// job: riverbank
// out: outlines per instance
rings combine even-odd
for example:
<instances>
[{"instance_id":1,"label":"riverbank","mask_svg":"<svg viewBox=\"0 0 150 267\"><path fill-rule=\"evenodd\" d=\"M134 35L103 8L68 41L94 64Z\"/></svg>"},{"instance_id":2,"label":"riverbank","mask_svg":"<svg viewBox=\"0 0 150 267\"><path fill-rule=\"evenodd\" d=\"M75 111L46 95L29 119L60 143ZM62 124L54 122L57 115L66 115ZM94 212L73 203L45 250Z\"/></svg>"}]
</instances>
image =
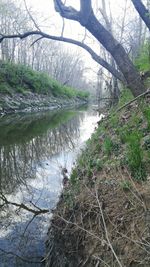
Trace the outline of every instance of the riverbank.
<instances>
[{"instance_id":1,"label":"riverbank","mask_svg":"<svg viewBox=\"0 0 150 267\"><path fill-rule=\"evenodd\" d=\"M84 104L88 102L89 93L85 91L81 91L65 85L60 84L59 82L55 80L50 77L45 73L35 71L30 68L26 66L7 62L0 61L0 114L8 114L18 112L27 112L45 110L51 110L68 107L71 107Z\"/></svg>"},{"instance_id":2,"label":"riverbank","mask_svg":"<svg viewBox=\"0 0 150 267\"><path fill-rule=\"evenodd\" d=\"M25 112L23 113L29 112L33 112L49 110L57 110L63 108L69 108L78 106L83 105L88 103L87 99L76 97L73 98L61 97L48 96L46 95L29 92L25 95L20 93L14 93L10 95L6 94L1 94L0 92L0 115L13 114L11 113L21 112Z\"/></svg>"},{"instance_id":3,"label":"riverbank","mask_svg":"<svg viewBox=\"0 0 150 267\"><path fill-rule=\"evenodd\" d=\"M143 99L132 103L118 112L112 110L112 115L100 122L96 131L88 142L86 148L79 158L70 178L69 183L64 190L56 209L55 208L48 233L46 245L46 267L73 267L84 266L88 267L101 266L118 266L135 267L139 266L146 267L150 266L149 250L150 244L150 234L149 230L150 214L150 129L150 100L149 95ZM124 96L118 105L122 105L124 100Z\"/></svg>"}]
</instances>

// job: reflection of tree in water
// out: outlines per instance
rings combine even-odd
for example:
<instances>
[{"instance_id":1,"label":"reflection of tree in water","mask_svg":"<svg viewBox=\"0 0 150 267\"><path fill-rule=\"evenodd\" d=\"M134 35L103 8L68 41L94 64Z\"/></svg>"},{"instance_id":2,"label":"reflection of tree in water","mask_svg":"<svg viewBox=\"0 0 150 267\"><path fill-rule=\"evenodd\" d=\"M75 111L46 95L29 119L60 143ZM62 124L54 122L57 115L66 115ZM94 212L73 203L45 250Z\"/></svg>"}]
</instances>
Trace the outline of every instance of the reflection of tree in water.
<instances>
[{"instance_id":1,"label":"reflection of tree in water","mask_svg":"<svg viewBox=\"0 0 150 267\"><path fill-rule=\"evenodd\" d=\"M49 171L56 177L55 166L54 167L54 175L53 172L53 162L57 161L62 154L66 154L78 144L78 138L80 135L80 125L85 116L84 112L78 113L71 111L64 111L66 112L56 113L44 114L37 118L36 116L24 118L19 116L19 121L6 118L6 121L2 121L2 128L0 118L0 192L0 219L0 227L1 231L0 246L0 263L10 266L10 261L12 267L28 266L36 267L42 265L37 263L33 264L34 259L38 263L44 253L44 244L43 240L47 230L45 219L49 214L42 215L44 209L51 209L54 205L53 199L57 200L57 196L58 192L53 192L56 183L45 184L36 188L36 181L38 181L38 175L42 168L42 173ZM37 175L37 180L34 181L32 187L32 180L28 181L29 178L35 178ZM39 208L41 208L41 215L37 215L37 211L40 212ZM46 182L42 176L43 182ZM30 212L29 209L35 211ZM60 153L64 151L66 153ZM28 262L28 260L33 262Z\"/></svg>"},{"instance_id":2,"label":"reflection of tree in water","mask_svg":"<svg viewBox=\"0 0 150 267\"><path fill-rule=\"evenodd\" d=\"M72 149L74 145L74 141L78 139L79 135L79 130L80 120L83 120L84 113L80 113L77 117L75 112L68 112L70 111L59 114L55 114L49 118L46 115L38 120L36 118L36 123L32 120L20 122L20 126L15 124L13 129L13 124L9 132L7 137L5 134L5 138L1 139L0 150L0 187L3 192L11 193L21 184L25 184L28 178L35 178L36 170L36 164L39 164L41 160L45 159L62 151L68 148ZM23 123L26 127L21 127ZM5 128L3 125L3 129L5 133ZM18 132L18 137L17 135L16 128ZM4 144L3 146L2 141Z\"/></svg>"}]
</instances>

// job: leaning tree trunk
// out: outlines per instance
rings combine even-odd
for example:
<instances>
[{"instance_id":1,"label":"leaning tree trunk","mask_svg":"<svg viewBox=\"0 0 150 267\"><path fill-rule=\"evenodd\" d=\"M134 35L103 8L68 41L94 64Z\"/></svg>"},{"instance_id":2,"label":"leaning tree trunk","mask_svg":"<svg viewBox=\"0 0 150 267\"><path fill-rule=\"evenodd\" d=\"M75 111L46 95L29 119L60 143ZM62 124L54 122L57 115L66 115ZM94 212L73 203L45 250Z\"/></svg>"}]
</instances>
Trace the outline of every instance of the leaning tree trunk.
<instances>
[{"instance_id":1,"label":"leaning tree trunk","mask_svg":"<svg viewBox=\"0 0 150 267\"><path fill-rule=\"evenodd\" d=\"M135 97L145 91L145 88L143 83L139 74L136 70L133 64L122 46L113 36L110 32L106 30L104 26L98 21L94 14L92 7L92 1L90 0L80 0L80 11L75 10L73 7L68 7L64 4L62 0L54 0L55 8L56 11L60 13L61 16L67 19L77 21L89 31L107 50L112 56L115 60L126 81L132 92Z\"/></svg>"},{"instance_id":2,"label":"leaning tree trunk","mask_svg":"<svg viewBox=\"0 0 150 267\"><path fill-rule=\"evenodd\" d=\"M131 0L135 8L139 14L141 18L142 18L149 30L150 30L150 13L148 9L144 6L141 0Z\"/></svg>"},{"instance_id":3,"label":"leaning tree trunk","mask_svg":"<svg viewBox=\"0 0 150 267\"><path fill-rule=\"evenodd\" d=\"M108 50L115 60L119 68L123 74L126 80L128 86L131 90L133 94L135 97L145 91L144 85L141 80L141 78L139 74L136 70L134 66L121 44L117 42L113 36L104 28L96 18L93 13L94 12L91 12L86 27L97 40Z\"/></svg>"}]
</instances>

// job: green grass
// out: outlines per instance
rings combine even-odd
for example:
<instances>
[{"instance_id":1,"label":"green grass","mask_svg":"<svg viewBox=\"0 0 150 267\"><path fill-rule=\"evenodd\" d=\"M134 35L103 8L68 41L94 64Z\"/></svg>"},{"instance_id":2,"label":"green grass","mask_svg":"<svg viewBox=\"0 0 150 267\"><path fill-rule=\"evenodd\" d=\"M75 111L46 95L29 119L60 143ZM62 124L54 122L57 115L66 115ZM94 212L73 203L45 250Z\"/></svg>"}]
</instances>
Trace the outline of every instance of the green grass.
<instances>
[{"instance_id":1,"label":"green grass","mask_svg":"<svg viewBox=\"0 0 150 267\"><path fill-rule=\"evenodd\" d=\"M22 93L24 94L29 91L36 93L48 95L52 95L56 97L64 96L68 98L72 98L77 97L82 98L86 98L90 95L89 94L88 92L80 91L70 87L61 85L59 82L49 77L47 74L35 71L34 71L30 68L23 65L19 65L6 62L0 61L0 93L4 93L9 94L16 92Z\"/></svg>"},{"instance_id":2,"label":"green grass","mask_svg":"<svg viewBox=\"0 0 150 267\"><path fill-rule=\"evenodd\" d=\"M150 107L145 107L143 110L144 118L145 116L147 123L147 127L149 131L150 129Z\"/></svg>"},{"instance_id":3,"label":"green grass","mask_svg":"<svg viewBox=\"0 0 150 267\"><path fill-rule=\"evenodd\" d=\"M103 144L103 148L104 154L107 154L105 155L110 156L112 152L113 148L113 143L110 137L106 137L104 140Z\"/></svg>"},{"instance_id":4,"label":"green grass","mask_svg":"<svg viewBox=\"0 0 150 267\"><path fill-rule=\"evenodd\" d=\"M148 41L147 41L143 44L142 45L138 54L137 58L136 58L134 63L136 67L139 71L146 71L150 70L150 42Z\"/></svg>"},{"instance_id":5,"label":"green grass","mask_svg":"<svg viewBox=\"0 0 150 267\"><path fill-rule=\"evenodd\" d=\"M146 174L144 165L143 160L143 151L141 147L141 136L139 132L135 131L133 132L132 132L126 137L127 143L127 162L131 172L132 176L137 180L145 180L146 178Z\"/></svg>"},{"instance_id":6,"label":"green grass","mask_svg":"<svg viewBox=\"0 0 150 267\"><path fill-rule=\"evenodd\" d=\"M130 90L126 88L125 87L121 93L119 100L119 102L117 108L121 107L122 106L134 98Z\"/></svg>"}]
</instances>

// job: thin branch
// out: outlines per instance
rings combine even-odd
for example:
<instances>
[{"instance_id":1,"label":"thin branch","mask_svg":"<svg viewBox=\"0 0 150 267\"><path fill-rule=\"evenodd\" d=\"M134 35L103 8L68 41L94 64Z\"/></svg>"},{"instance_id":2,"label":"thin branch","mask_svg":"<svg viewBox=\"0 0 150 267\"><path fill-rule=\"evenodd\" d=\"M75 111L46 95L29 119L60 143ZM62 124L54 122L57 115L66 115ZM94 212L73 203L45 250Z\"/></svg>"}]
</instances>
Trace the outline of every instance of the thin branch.
<instances>
[{"instance_id":1,"label":"thin branch","mask_svg":"<svg viewBox=\"0 0 150 267\"><path fill-rule=\"evenodd\" d=\"M62 23L63 21L62 26L61 37L63 37L65 26L65 20L62 16Z\"/></svg>"},{"instance_id":2,"label":"thin branch","mask_svg":"<svg viewBox=\"0 0 150 267\"><path fill-rule=\"evenodd\" d=\"M32 43L30 46L32 46L39 41L45 37L40 37L38 38L33 42Z\"/></svg>"},{"instance_id":3,"label":"thin branch","mask_svg":"<svg viewBox=\"0 0 150 267\"><path fill-rule=\"evenodd\" d=\"M45 33L41 31L30 31L23 34L6 35L0 34L0 43L5 39L7 39L20 38L21 40L26 38L32 35L37 35L42 36L37 39L38 42L39 38L45 38L58 41L69 43L76 45L82 48L87 51L96 62L106 69L119 80L125 83L125 80L121 72L120 72L113 67L107 62L102 58L95 53L89 46L79 41L73 40L74 39L67 38L60 36L53 36ZM34 41L34 45L35 43L37 41Z\"/></svg>"},{"instance_id":4,"label":"thin branch","mask_svg":"<svg viewBox=\"0 0 150 267\"><path fill-rule=\"evenodd\" d=\"M39 27L31 14L27 6L26 0L22 0L24 1L25 8L29 16L29 17L32 21L34 25L37 29L37 30L41 31Z\"/></svg>"},{"instance_id":5,"label":"thin branch","mask_svg":"<svg viewBox=\"0 0 150 267\"><path fill-rule=\"evenodd\" d=\"M85 31L82 41L83 44L85 40L86 40L87 34L87 29L85 27Z\"/></svg>"}]
</instances>

